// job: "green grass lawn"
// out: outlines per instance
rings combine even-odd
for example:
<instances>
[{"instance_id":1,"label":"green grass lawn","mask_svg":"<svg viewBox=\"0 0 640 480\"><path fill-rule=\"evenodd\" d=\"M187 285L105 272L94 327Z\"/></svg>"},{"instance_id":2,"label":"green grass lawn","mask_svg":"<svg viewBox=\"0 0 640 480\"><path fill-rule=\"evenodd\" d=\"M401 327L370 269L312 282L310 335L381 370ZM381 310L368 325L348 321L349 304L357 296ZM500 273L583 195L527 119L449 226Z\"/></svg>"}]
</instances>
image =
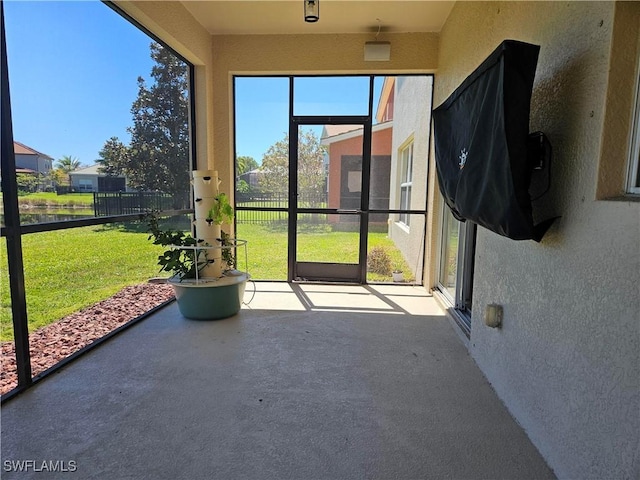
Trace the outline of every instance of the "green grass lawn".
<instances>
[{"instance_id":1,"label":"green grass lawn","mask_svg":"<svg viewBox=\"0 0 640 480\"><path fill-rule=\"evenodd\" d=\"M138 224L78 228L24 235L22 239L23 247L29 330L33 331L112 295L125 286L143 282L158 275L157 256L163 251L162 247L151 245L144 227ZM237 236L248 241L248 271L256 280L287 280L287 236L286 225L275 226L239 224ZM330 232L324 227L315 227L300 231L298 241L306 247L300 254L301 259L332 262L352 258L357 259L357 234L350 232ZM4 341L13 339L5 239L2 239L0 254L0 339ZM391 258L392 264L403 263L401 254L385 233L370 233L368 247L383 246ZM369 273L367 281L391 281L390 277ZM237 262L242 270L246 267L241 251ZM405 275L410 270L405 266Z\"/></svg>"},{"instance_id":2,"label":"green grass lawn","mask_svg":"<svg viewBox=\"0 0 640 480\"><path fill-rule=\"evenodd\" d=\"M29 327L30 332L110 296L125 286L143 282L158 274L156 259L162 249L148 241L146 233L134 232L113 226L98 226L29 234L22 237ZM2 239L2 248L0 252L1 277L0 284L0 340L12 340L12 328L5 239Z\"/></svg>"},{"instance_id":3,"label":"green grass lawn","mask_svg":"<svg viewBox=\"0 0 640 480\"><path fill-rule=\"evenodd\" d=\"M255 224L239 224L237 228L237 237L248 241L248 270L254 279L267 280L287 280L287 231L285 226L271 226ZM298 245L305 250L299 249L298 259L304 261L333 262L357 262L358 246L356 233L350 232L330 232L322 228L317 228L298 233ZM413 280L409 267L405 263L401 253L384 232L382 233L369 233L368 242L369 250L375 247L383 247L388 254L392 265L401 265L405 273L405 281ZM368 272L367 281L374 282L383 282L392 281L391 277ZM244 270L244 263L240 257L238 266Z\"/></svg>"}]
</instances>

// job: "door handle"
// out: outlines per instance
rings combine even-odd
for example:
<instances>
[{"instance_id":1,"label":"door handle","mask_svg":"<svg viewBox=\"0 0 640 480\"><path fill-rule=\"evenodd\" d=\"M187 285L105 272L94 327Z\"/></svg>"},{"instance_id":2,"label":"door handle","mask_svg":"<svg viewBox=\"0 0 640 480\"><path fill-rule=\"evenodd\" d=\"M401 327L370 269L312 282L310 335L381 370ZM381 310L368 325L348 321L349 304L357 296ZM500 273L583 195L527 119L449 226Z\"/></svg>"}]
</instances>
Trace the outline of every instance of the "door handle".
<instances>
[{"instance_id":1,"label":"door handle","mask_svg":"<svg viewBox=\"0 0 640 480\"><path fill-rule=\"evenodd\" d=\"M337 209L337 213L352 213L354 214L361 213L363 212L359 209Z\"/></svg>"}]
</instances>

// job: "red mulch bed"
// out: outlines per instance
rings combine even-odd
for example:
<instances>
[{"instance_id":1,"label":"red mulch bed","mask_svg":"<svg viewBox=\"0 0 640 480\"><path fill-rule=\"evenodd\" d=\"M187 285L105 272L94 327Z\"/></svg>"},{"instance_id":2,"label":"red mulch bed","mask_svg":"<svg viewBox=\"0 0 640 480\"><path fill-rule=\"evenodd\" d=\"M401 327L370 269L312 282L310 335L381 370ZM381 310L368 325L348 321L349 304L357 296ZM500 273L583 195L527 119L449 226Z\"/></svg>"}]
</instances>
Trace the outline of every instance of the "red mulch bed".
<instances>
[{"instance_id":1,"label":"red mulch bed","mask_svg":"<svg viewBox=\"0 0 640 480\"><path fill-rule=\"evenodd\" d=\"M124 288L113 296L33 332L29 336L32 372L34 376L42 372L83 347L104 336L113 330L168 300L174 297L172 286L161 284L141 284ZM0 394L4 394L17 386L17 379L14 342L1 342Z\"/></svg>"}]
</instances>

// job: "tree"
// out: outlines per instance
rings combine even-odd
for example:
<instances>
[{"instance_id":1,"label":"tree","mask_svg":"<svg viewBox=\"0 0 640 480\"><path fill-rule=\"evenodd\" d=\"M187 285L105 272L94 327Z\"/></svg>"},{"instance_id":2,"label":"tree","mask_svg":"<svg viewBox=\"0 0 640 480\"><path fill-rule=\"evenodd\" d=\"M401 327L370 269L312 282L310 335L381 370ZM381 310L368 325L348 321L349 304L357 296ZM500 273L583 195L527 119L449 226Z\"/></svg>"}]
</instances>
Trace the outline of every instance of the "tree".
<instances>
[{"instance_id":1,"label":"tree","mask_svg":"<svg viewBox=\"0 0 640 480\"><path fill-rule=\"evenodd\" d=\"M81 164L79 160L74 157L69 155L65 155L56 162L56 167L60 170L65 174L66 174L70 185L72 184L70 173L80 168Z\"/></svg>"},{"instance_id":2,"label":"tree","mask_svg":"<svg viewBox=\"0 0 640 480\"><path fill-rule=\"evenodd\" d=\"M236 165L237 177L243 174L251 171L257 169L259 165L256 160L252 157L248 156L238 156L236 160Z\"/></svg>"},{"instance_id":3,"label":"tree","mask_svg":"<svg viewBox=\"0 0 640 480\"><path fill-rule=\"evenodd\" d=\"M51 169L47 176L48 176L48 180L55 186L61 185L65 180L67 176L64 171L60 168L54 168L56 169Z\"/></svg>"},{"instance_id":4,"label":"tree","mask_svg":"<svg viewBox=\"0 0 640 480\"><path fill-rule=\"evenodd\" d=\"M130 148L126 146L116 137L111 137L105 144L103 148L99 153L100 157L98 161L100 165L100 171L106 174L115 176L123 174L129 177L129 181L131 185L138 185L136 169L131 170Z\"/></svg>"},{"instance_id":5,"label":"tree","mask_svg":"<svg viewBox=\"0 0 640 480\"><path fill-rule=\"evenodd\" d=\"M36 175L32 174L18 173L16 176L16 180L18 188L19 194L23 194L35 192L37 188L38 183L38 179Z\"/></svg>"},{"instance_id":6,"label":"tree","mask_svg":"<svg viewBox=\"0 0 640 480\"><path fill-rule=\"evenodd\" d=\"M130 145L125 145L116 137L109 138L100 152L100 164L103 171L110 175L125 175L130 186L137 190L170 193L174 198L174 208L182 208L187 205L189 190L189 154L190 146L188 112L189 107L187 65L162 46L154 42L150 46L150 54L155 63L151 71L154 82L149 88L142 77L138 77L138 96L131 108L133 123L127 130L131 135Z\"/></svg>"},{"instance_id":7,"label":"tree","mask_svg":"<svg viewBox=\"0 0 640 480\"><path fill-rule=\"evenodd\" d=\"M263 156L262 162L260 168L262 174L259 178L259 184L264 192L282 196L288 194L289 158L288 153L289 143L289 139L286 133L284 139L277 142L271 146Z\"/></svg>"},{"instance_id":8,"label":"tree","mask_svg":"<svg viewBox=\"0 0 640 480\"><path fill-rule=\"evenodd\" d=\"M324 201L326 189L326 175L324 167L324 160L325 148L321 145L319 140L312 130L300 132L298 148L298 191L300 195L299 200L303 202L307 202L308 206L316 206ZM272 145L264 155L260 169L264 172L260 179L260 184L264 191L282 195L286 195L288 191L289 165L289 139L287 133L284 138Z\"/></svg>"},{"instance_id":9,"label":"tree","mask_svg":"<svg viewBox=\"0 0 640 480\"><path fill-rule=\"evenodd\" d=\"M311 202L311 206L319 206L318 203L322 203L326 201L326 184L327 176L324 165L325 147L320 144L320 139L316 136L312 130L300 132L299 136L298 153L298 191L302 196L302 200Z\"/></svg>"},{"instance_id":10,"label":"tree","mask_svg":"<svg viewBox=\"0 0 640 480\"><path fill-rule=\"evenodd\" d=\"M236 182L236 192L238 193L247 194L251 192L251 188L249 184L244 180L241 179Z\"/></svg>"}]
</instances>

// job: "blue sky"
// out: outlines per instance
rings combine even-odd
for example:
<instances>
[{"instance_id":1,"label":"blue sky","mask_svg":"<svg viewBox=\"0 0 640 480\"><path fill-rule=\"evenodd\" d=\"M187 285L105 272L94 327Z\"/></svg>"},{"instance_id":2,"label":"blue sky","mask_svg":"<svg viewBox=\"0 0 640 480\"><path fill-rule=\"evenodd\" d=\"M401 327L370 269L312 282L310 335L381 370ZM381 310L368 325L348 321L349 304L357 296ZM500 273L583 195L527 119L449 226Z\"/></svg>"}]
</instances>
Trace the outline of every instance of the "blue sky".
<instances>
[{"instance_id":1,"label":"blue sky","mask_svg":"<svg viewBox=\"0 0 640 480\"><path fill-rule=\"evenodd\" d=\"M137 95L137 77L142 76L148 80L152 63L149 53L150 38L103 4L96 2L30 2L9 0L4 2L10 88L14 139L57 159L65 155L77 157L83 164L93 164L106 140L113 135L128 143L127 126L131 125L131 106Z\"/></svg>"},{"instance_id":2,"label":"blue sky","mask_svg":"<svg viewBox=\"0 0 640 480\"><path fill-rule=\"evenodd\" d=\"M235 83L236 107L236 139L237 155L251 156L260 164L263 155L274 142L283 139L289 128L289 79L284 77L259 78L245 77L237 77ZM297 77L294 82L294 115L366 115L368 111L368 99L369 77ZM378 96L382 83L382 77L376 79L374 99ZM304 129L312 129L320 137L322 126L310 126Z\"/></svg>"},{"instance_id":3,"label":"blue sky","mask_svg":"<svg viewBox=\"0 0 640 480\"><path fill-rule=\"evenodd\" d=\"M132 123L130 109L137 96L137 77L142 76L148 83L153 62L149 55L150 38L108 7L97 1L31 1L9 0L4 2L14 139L56 159L69 154L87 165L94 164L106 140L115 135L127 144L130 138L126 130ZM259 163L270 145L283 138L288 128L288 78L240 78L237 83L237 154L253 156ZM362 115L367 113L368 77L344 77L340 78L296 78L294 103L296 115ZM376 96L382 81L376 81Z\"/></svg>"}]
</instances>

